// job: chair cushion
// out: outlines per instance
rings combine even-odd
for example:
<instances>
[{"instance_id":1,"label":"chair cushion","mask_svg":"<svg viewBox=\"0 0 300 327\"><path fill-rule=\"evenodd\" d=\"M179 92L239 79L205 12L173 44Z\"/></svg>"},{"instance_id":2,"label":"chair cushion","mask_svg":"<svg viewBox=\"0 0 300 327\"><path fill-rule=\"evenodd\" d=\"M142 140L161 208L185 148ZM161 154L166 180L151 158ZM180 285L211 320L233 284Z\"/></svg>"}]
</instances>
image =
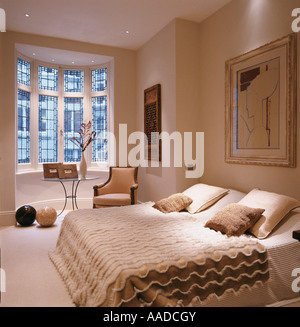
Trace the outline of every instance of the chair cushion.
<instances>
[{"instance_id":1,"label":"chair cushion","mask_svg":"<svg viewBox=\"0 0 300 327\"><path fill-rule=\"evenodd\" d=\"M130 205L131 203L131 201L130 194L124 193L110 193L112 194L107 194L96 196L94 196L93 200L94 204L98 205L109 206L113 206Z\"/></svg>"}]
</instances>

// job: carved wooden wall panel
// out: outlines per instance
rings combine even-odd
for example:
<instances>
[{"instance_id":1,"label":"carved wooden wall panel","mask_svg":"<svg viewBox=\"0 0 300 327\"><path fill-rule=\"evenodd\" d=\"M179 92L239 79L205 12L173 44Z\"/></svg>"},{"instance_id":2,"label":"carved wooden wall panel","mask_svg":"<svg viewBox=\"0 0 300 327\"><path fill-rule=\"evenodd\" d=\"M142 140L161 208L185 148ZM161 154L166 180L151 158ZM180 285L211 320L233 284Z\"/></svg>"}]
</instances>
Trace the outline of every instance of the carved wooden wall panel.
<instances>
[{"instance_id":1,"label":"carved wooden wall panel","mask_svg":"<svg viewBox=\"0 0 300 327\"><path fill-rule=\"evenodd\" d=\"M148 154L148 160L152 160L150 159L161 161L161 142L159 139L159 135L161 132L161 88L160 83L149 88L144 91L144 132L147 137L147 141L146 150ZM152 132L156 132L158 134L153 135Z\"/></svg>"}]
</instances>

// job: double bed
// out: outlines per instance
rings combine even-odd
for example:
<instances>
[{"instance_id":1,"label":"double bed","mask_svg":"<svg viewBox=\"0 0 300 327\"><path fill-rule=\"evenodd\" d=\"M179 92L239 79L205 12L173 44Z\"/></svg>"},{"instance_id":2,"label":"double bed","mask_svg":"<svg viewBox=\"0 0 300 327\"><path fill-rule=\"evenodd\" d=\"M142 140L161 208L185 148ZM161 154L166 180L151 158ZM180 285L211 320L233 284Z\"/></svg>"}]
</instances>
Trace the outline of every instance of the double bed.
<instances>
[{"instance_id":1,"label":"double bed","mask_svg":"<svg viewBox=\"0 0 300 327\"><path fill-rule=\"evenodd\" d=\"M67 214L62 223L56 247L49 255L66 285L70 295L76 306L120 307L126 306L263 306L296 299L300 295L292 289L293 280L292 271L300 266L300 242L292 238L292 231L300 228L300 211L297 207L298 202L293 199L292 206L266 237L255 237L249 230L239 236L226 234L209 226L208 222L231 203L241 203L247 194L229 189L219 195L213 194L214 201L205 198L206 206L195 212L191 205L182 210L165 213L155 207L153 202L144 203L122 207L76 210ZM195 196L199 196L199 189L182 193L194 199L193 203L199 205Z\"/></svg>"}]
</instances>

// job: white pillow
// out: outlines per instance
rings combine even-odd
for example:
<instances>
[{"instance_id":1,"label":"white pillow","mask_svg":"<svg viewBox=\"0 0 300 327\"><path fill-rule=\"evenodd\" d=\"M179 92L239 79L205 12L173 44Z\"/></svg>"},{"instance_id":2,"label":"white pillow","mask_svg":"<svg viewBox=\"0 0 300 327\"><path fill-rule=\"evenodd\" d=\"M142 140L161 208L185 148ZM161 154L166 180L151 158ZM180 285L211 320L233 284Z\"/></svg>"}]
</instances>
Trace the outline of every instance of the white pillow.
<instances>
[{"instance_id":1,"label":"white pillow","mask_svg":"<svg viewBox=\"0 0 300 327\"><path fill-rule=\"evenodd\" d=\"M222 197L230 191L227 189L200 183L201 184L196 184L192 186L183 192L183 194L188 196L194 201L185 209L191 214L199 212L207 208L216 202Z\"/></svg>"},{"instance_id":2,"label":"white pillow","mask_svg":"<svg viewBox=\"0 0 300 327\"><path fill-rule=\"evenodd\" d=\"M249 230L253 235L260 239L266 238L271 232L274 228L289 212L299 206L300 206L300 202L293 198L287 196L269 192L263 191L258 189L254 189L249 193L237 203L256 208L261 208L265 209L265 210L262 216Z\"/></svg>"}]
</instances>

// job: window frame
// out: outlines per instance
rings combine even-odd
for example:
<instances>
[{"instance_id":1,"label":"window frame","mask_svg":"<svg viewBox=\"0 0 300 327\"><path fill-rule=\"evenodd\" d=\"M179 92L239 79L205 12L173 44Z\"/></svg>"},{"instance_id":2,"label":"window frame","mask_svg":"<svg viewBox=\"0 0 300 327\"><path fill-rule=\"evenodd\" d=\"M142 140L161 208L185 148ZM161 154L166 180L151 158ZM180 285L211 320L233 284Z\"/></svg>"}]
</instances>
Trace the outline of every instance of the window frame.
<instances>
[{"instance_id":1,"label":"window frame","mask_svg":"<svg viewBox=\"0 0 300 327\"><path fill-rule=\"evenodd\" d=\"M64 162L64 98L83 98L83 122L92 121L92 97L106 96L107 102L107 134L113 133L111 102L110 100L111 92L111 62L107 62L102 64L86 66L66 65L62 65L43 61L28 57L17 51L16 52L16 72L15 76L16 80L16 99L15 103L16 107L16 169L17 173L37 171L43 170L43 163L39 163L39 95L53 96L58 98L58 111L57 116L58 120L57 127L57 133L58 137L57 142L58 151L57 158L57 162ZM30 93L30 163L18 163L18 91L19 89ZM58 91L39 90L39 66L50 68L58 69ZM80 70L84 72L84 87L83 92L64 92L64 70ZM109 139L108 138L107 153L107 161L103 162L92 162L92 144L85 151L85 157L87 164L89 170L108 170L110 159L114 155L110 153ZM92 70L107 68L107 85L106 90L102 91L92 92ZM18 58L26 61L31 64L30 79L30 86L28 86L18 83L17 73L18 63ZM80 162L65 162L68 163L75 163L79 167Z\"/></svg>"}]
</instances>

